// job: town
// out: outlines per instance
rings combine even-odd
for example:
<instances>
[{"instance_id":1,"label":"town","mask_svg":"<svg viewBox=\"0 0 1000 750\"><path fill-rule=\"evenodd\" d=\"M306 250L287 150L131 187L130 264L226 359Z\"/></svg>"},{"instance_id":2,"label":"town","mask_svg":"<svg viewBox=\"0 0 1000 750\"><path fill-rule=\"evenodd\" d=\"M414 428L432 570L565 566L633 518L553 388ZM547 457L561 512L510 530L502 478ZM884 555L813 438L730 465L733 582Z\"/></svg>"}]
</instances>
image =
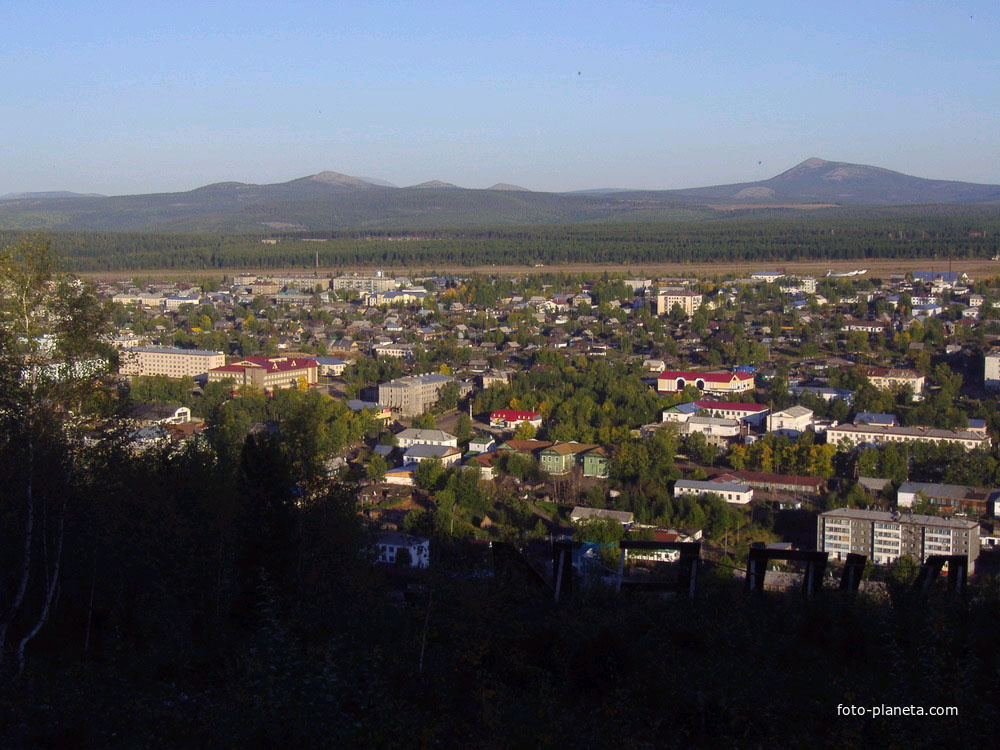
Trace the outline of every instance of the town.
<instances>
[{"instance_id":1,"label":"town","mask_svg":"<svg viewBox=\"0 0 1000 750\"><path fill-rule=\"evenodd\" d=\"M354 483L358 512L378 535L378 563L422 569L433 565L441 539L508 543L530 552L566 538L580 543L574 565L596 581L613 575L621 541L701 542L704 558L742 576L751 548L824 551L835 566L853 554L866 556L872 581L914 570L932 555L964 556L971 575L996 573L992 550L1000 545L1000 463L991 437L999 431L1000 354L991 350L1000 333L1000 280L934 269L875 278L864 270L809 278L766 269L751 274L667 279L543 272L518 276L363 273L241 273L219 279L96 281L97 292L113 303L118 373L130 390L133 450L172 450L199 439L236 451L248 434L269 433L291 446L307 493L334 481ZM621 557L633 577L653 576L677 554L634 550ZM555 575L543 552L538 570Z\"/></svg>"}]
</instances>

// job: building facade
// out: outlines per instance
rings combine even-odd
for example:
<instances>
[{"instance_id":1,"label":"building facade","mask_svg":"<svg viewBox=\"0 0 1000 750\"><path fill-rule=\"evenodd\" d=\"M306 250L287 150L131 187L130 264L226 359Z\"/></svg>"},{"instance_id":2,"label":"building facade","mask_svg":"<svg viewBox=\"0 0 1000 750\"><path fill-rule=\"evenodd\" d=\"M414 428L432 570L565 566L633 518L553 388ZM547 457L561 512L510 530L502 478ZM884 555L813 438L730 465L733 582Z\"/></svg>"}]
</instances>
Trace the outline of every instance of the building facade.
<instances>
[{"instance_id":1,"label":"building facade","mask_svg":"<svg viewBox=\"0 0 1000 750\"><path fill-rule=\"evenodd\" d=\"M688 317L692 316L702 304L703 299L702 294L683 289L667 289L660 292L657 296L657 313L660 315L665 315L670 313L675 305L678 305Z\"/></svg>"},{"instance_id":2,"label":"building facade","mask_svg":"<svg viewBox=\"0 0 1000 750\"><path fill-rule=\"evenodd\" d=\"M921 563L930 555L965 555L969 562L969 571L973 570L980 548L978 522L961 519L848 508L841 508L824 512L817 517L817 550L828 552L833 559L842 560L850 553L864 554L877 564L887 564L906 554Z\"/></svg>"},{"instance_id":3,"label":"building facade","mask_svg":"<svg viewBox=\"0 0 1000 750\"><path fill-rule=\"evenodd\" d=\"M315 359L299 357L247 357L230 364L214 368L208 372L208 382L234 381L236 386L245 386L267 391L299 386L300 384L311 385L318 382L318 364Z\"/></svg>"},{"instance_id":4,"label":"building facade","mask_svg":"<svg viewBox=\"0 0 1000 750\"><path fill-rule=\"evenodd\" d=\"M752 373L740 372L727 373L711 372L679 371L664 371L659 374L657 381L657 390L662 393L679 392L683 390L685 386L692 385L705 392L725 395L726 394L743 393L754 389L755 381Z\"/></svg>"},{"instance_id":5,"label":"building facade","mask_svg":"<svg viewBox=\"0 0 1000 750\"><path fill-rule=\"evenodd\" d=\"M990 447L990 440L986 435L967 430L948 430L923 426L907 427L898 427L853 423L828 428L826 434L828 443L849 448L864 444L881 445L892 443L930 442L958 444L967 449L986 448Z\"/></svg>"},{"instance_id":6,"label":"building facade","mask_svg":"<svg viewBox=\"0 0 1000 750\"><path fill-rule=\"evenodd\" d=\"M148 376L163 375L171 378L193 377L204 374L215 368L225 364L225 355L221 352L215 351L166 347L131 347L120 351L120 374L132 376Z\"/></svg>"},{"instance_id":7,"label":"building facade","mask_svg":"<svg viewBox=\"0 0 1000 750\"><path fill-rule=\"evenodd\" d=\"M402 377L379 385L379 403L392 409L404 417L411 417L420 415L435 404L439 398L441 389L448 383L455 381L452 377L439 374L428 374L430 375Z\"/></svg>"}]
</instances>

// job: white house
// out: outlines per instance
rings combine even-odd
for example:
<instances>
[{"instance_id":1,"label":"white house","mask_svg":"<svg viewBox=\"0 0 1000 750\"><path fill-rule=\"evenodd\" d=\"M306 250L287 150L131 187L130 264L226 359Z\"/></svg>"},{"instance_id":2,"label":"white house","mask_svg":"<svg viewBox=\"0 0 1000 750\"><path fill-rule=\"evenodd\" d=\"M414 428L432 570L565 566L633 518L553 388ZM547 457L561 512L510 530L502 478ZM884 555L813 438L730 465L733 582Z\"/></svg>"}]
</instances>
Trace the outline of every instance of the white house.
<instances>
[{"instance_id":1,"label":"white house","mask_svg":"<svg viewBox=\"0 0 1000 750\"><path fill-rule=\"evenodd\" d=\"M813 421L813 411L803 406L796 405L773 413L767 416L767 431L794 438L809 428Z\"/></svg>"},{"instance_id":2,"label":"white house","mask_svg":"<svg viewBox=\"0 0 1000 750\"><path fill-rule=\"evenodd\" d=\"M429 568L429 539L396 532L385 532L378 535L375 542L375 549L377 553L377 562L385 564L396 564L401 551L405 549L409 557L409 566L416 568Z\"/></svg>"}]
</instances>

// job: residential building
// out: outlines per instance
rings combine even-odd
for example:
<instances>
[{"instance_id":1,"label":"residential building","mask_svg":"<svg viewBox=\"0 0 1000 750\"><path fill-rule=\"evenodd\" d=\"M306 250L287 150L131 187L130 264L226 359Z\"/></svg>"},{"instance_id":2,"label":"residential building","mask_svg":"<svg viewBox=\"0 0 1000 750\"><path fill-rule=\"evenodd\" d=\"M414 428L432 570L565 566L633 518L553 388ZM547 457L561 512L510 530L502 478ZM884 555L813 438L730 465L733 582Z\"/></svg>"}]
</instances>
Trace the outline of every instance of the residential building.
<instances>
[{"instance_id":1,"label":"residential building","mask_svg":"<svg viewBox=\"0 0 1000 750\"><path fill-rule=\"evenodd\" d=\"M494 385L499 385L501 386L509 384L511 372L507 370L493 370L488 372L485 372L480 376L481 388L486 389Z\"/></svg>"},{"instance_id":2,"label":"residential building","mask_svg":"<svg viewBox=\"0 0 1000 750\"><path fill-rule=\"evenodd\" d=\"M986 388L993 390L1000 389L1000 350L996 350L985 355L984 362L984 383Z\"/></svg>"},{"instance_id":3,"label":"residential building","mask_svg":"<svg viewBox=\"0 0 1000 750\"><path fill-rule=\"evenodd\" d=\"M662 315L670 314L675 304L689 317L702 305L703 298L701 294L688 290L667 288L657 295L657 314Z\"/></svg>"},{"instance_id":4,"label":"residential building","mask_svg":"<svg viewBox=\"0 0 1000 750\"><path fill-rule=\"evenodd\" d=\"M210 370L225 364L225 357L223 352L192 349L184 349L169 347L131 347L120 351L120 374L134 376L149 376L162 375L174 378L193 377L204 374Z\"/></svg>"},{"instance_id":5,"label":"residential building","mask_svg":"<svg viewBox=\"0 0 1000 750\"><path fill-rule=\"evenodd\" d=\"M585 477L606 478L610 475L610 453L608 449L603 446L599 446L583 454L583 474Z\"/></svg>"},{"instance_id":6,"label":"residential building","mask_svg":"<svg viewBox=\"0 0 1000 750\"><path fill-rule=\"evenodd\" d=\"M315 359L302 357L246 357L228 365L214 368L208 372L208 382L234 381L236 386L246 386L268 391L318 383L318 365Z\"/></svg>"},{"instance_id":7,"label":"residential building","mask_svg":"<svg viewBox=\"0 0 1000 750\"><path fill-rule=\"evenodd\" d=\"M363 292L374 293L392 291L400 286L394 278L385 276L379 272L373 276L363 275L353 275L336 277L331 281L333 290L354 289Z\"/></svg>"},{"instance_id":8,"label":"residential building","mask_svg":"<svg viewBox=\"0 0 1000 750\"><path fill-rule=\"evenodd\" d=\"M947 555L965 555L969 562L969 570L973 570L980 548L978 523L970 520L893 512L840 508L821 513L817 519L817 550L828 552L833 559L842 560L850 553L864 554L877 564L887 564L906 554L922 564L930 554Z\"/></svg>"},{"instance_id":9,"label":"residential building","mask_svg":"<svg viewBox=\"0 0 1000 750\"><path fill-rule=\"evenodd\" d=\"M556 443L541 450L538 455L541 467L550 474L556 475L568 473L578 463L583 464L583 454L598 447L597 445L572 442Z\"/></svg>"},{"instance_id":10,"label":"residential building","mask_svg":"<svg viewBox=\"0 0 1000 750\"><path fill-rule=\"evenodd\" d=\"M441 389L448 383L455 381L452 377L439 374L402 377L379 385L379 403L389 407L404 417L411 417L420 415L433 406L439 398Z\"/></svg>"},{"instance_id":11,"label":"residential building","mask_svg":"<svg viewBox=\"0 0 1000 750\"><path fill-rule=\"evenodd\" d=\"M376 357L381 356L402 359L412 359L414 352L414 348L411 344L405 343L388 343L384 344L373 346L373 353Z\"/></svg>"},{"instance_id":12,"label":"residential building","mask_svg":"<svg viewBox=\"0 0 1000 750\"><path fill-rule=\"evenodd\" d=\"M461 458L461 452L455 447L439 445L417 444L406 449L403 455L403 461L404 465L418 463L435 458L440 459L443 465L450 466L457 463Z\"/></svg>"},{"instance_id":13,"label":"residential building","mask_svg":"<svg viewBox=\"0 0 1000 750\"><path fill-rule=\"evenodd\" d=\"M907 369L893 368L863 367L859 369L859 373L868 379L875 388L884 389L895 387L909 387L915 395L923 394L925 383L925 377L917 371Z\"/></svg>"},{"instance_id":14,"label":"residential building","mask_svg":"<svg viewBox=\"0 0 1000 750\"><path fill-rule=\"evenodd\" d=\"M376 562L386 564L396 564L398 557L409 558L409 566L416 568L429 568L429 539L410 535L398 532L384 532L377 535L375 542L375 548L378 555ZM405 557L400 554L402 550L406 550Z\"/></svg>"},{"instance_id":15,"label":"residential building","mask_svg":"<svg viewBox=\"0 0 1000 750\"><path fill-rule=\"evenodd\" d=\"M486 436L477 436L470 439L468 447L470 453L487 453L491 452L495 449L496 445L494 438L488 435Z\"/></svg>"},{"instance_id":16,"label":"residential building","mask_svg":"<svg viewBox=\"0 0 1000 750\"><path fill-rule=\"evenodd\" d=\"M928 442L959 444L970 450L982 447L987 448L990 444L990 440L986 435L967 430L947 430L923 426L909 427L897 427L852 423L828 428L826 434L828 443L849 448L862 444L883 445L890 443Z\"/></svg>"},{"instance_id":17,"label":"residential building","mask_svg":"<svg viewBox=\"0 0 1000 750\"><path fill-rule=\"evenodd\" d=\"M662 393L677 392L682 391L686 385L692 385L705 392L723 395L746 392L754 389L755 385L754 374L746 372L715 372L671 371L667 370L660 373L657 380L657 390Z\"/></svg>"},{"instance_id":18,"label":"residential building","mask_svg":"<svg viewBox=\"0 0 1000 750\"><path fill-rule=\"evenodd\" d=\"M897 507L908 508L924 500L948 513L954 512L969 513L984 517L990 513L993 503L1000 498L1000 490L959 485L906 481L897 490Z\"/></svg>"},{"instance_id":19,"label":"residential building","mask_svg":"<svg viewBox=\"0 0 1000 750\"><path fill-rule=\"evenodd\" d=\"M811 410L798 404L787 409L774 412L767 417L767 431L794 438L811 427L814 414Z\"/></svg>"},{"instance_id":20,"label":"residential building","mask_svg":"<svg viewBox=\"0 0 1000 750\"><path fill-rule=\"evenodd\" d=\"M428 445L457 447L458 442L456 436L441 430L433 429L426 429L408 428L396 434L397 447L406 448L417 445Z\"/></svg>"},{"instance_id":21,"label":"residential building","mask_svg":"<svg viewBox=\"0 0 1000 750\"><path fill-rule=\"evenodd\" d=\"M339 377L346 368L347 364L345 361L334 357L315 357L318 367L319 376L328 376Z\"/></svg>"},{"instance_id":22,"label":"residential building","mask_svg":"<svg viewBox=\"0 0 1000 750\"><path fill-rule=\"evenodd\" d=\"M674 496L713 494L719 495L726 502L743 505L747 504L753 499L753 490L749 485L727 481L716 481L681 479L674 482Z\"/></svg>"}]
</instances>

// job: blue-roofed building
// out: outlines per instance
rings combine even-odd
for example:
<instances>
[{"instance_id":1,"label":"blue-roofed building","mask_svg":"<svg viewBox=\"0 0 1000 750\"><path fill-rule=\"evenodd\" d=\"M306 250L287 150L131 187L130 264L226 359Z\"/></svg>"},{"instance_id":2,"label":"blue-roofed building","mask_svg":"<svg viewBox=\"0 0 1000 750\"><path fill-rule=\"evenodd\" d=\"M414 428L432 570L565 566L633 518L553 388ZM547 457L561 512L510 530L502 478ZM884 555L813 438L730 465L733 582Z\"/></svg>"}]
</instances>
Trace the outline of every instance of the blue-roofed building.
<instances>
[{"instance_id":1,"label":"blue-roofed building","mask_svg":"<svg viewBox=\"0 0 1000 750\"><path fill-rule=\"evenodd\" d=\"M319 375L324 376L330 376L339 377L343 372L347 365L345 361L335 357L314 357L319 367Z\"/></svg>"}]
</instances>

